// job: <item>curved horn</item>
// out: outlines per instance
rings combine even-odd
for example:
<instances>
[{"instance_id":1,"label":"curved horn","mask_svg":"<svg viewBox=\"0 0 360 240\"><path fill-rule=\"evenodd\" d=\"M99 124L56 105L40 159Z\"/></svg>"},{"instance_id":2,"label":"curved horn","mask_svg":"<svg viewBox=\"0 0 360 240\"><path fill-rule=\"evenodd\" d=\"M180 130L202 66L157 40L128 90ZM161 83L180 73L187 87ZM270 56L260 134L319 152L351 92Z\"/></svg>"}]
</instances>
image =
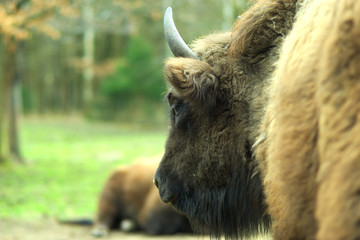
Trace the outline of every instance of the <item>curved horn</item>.
<instances>
[{"instance_id":1,"label":"curved horn","mask_svg":"<svg viewBox=\"0 0 360 240\"><path fill-rule=\"evenodd\" d=\"M189 58L200 59L199 58L188 46L184 41L180 35L174 23L172 16L172 8L168 7L165 13L164 18L164 28L166 39L171 50L175 57L185 57Z\"/></svg>"}]
</instances>

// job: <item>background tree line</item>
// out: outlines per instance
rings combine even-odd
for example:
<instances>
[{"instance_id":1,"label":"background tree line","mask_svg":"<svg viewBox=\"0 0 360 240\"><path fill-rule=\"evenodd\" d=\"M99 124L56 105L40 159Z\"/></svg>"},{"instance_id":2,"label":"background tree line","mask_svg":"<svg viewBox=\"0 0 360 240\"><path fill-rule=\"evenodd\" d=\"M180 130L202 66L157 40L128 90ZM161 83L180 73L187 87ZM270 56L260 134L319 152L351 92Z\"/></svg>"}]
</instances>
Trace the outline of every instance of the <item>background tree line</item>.
<instances>
[{"instance_id":1,"label":"background tree line","mask_svg":"<svg viewBox=\"0 0 360 240\"><path fill-rule=\"evenodd\" d=\"M211 0L207 1L193 0L176 1L164 0L46 0L10 0L0 2L0 76L0 161L11 159L22 161L21 151L18 140L18 115L62 115L75 114L94 119L121 120L129 120L136 116L147 121L157 117L155 112L159 111L166 86L163 80L162 69L164 58L171 55L165 43L162 19L165 8L172 5L174 12L174 19L185 41L189 42L199 36L215 31L231 29L231 25L236 18L247 6L245 0Z\"/></svg>"}]
</instances>

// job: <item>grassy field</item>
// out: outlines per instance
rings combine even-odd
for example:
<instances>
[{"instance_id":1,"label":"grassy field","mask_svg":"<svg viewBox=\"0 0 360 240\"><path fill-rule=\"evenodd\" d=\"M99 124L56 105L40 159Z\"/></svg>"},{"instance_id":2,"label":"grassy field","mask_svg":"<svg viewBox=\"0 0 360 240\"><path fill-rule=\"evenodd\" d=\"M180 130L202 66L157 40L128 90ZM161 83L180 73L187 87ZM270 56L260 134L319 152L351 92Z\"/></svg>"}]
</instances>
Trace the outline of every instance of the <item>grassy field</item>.
<instances>
[{"instance_id":1,"label":"grassy field","mask_svg":"<svg viewBox=\"0 0 360 240\"><path fill-rule=\"evenodd\" d=\"M91 123L79 120L55 120L28 119L21 122L21 145L23 154L27 161L25 165L12 164L0 166L0 218L12 218L21 219L60 218L87 217L92 218L96 208L96 204L99 193L108 175L115 167L130 163L139 158L150 157L163 152L166 135L166 126L162 129L138 129L124 125L107 125Z\"/></svg>"}]
</instances>

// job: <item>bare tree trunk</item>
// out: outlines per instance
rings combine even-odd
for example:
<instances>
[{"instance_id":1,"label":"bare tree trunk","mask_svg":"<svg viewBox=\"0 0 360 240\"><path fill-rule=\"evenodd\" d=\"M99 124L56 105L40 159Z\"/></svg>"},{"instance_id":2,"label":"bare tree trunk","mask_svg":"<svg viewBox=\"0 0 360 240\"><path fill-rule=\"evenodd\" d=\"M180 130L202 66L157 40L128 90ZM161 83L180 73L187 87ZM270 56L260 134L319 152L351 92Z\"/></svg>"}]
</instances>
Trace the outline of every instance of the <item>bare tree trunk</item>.
<instances>
[{"instance_id":1,"label":"bare tree trunk","mask_svg":"<svg viewBox=\"0 0 360 240\"><path fill-rule=\"evenodd\" d=\"M5 115L4 113L5 91L5 85L3 80L1 78L0 81L0 121L0 163L4 162L5 160L5 142L3 126L4 126L4 119Z\"/></svg>"},{"instance_id":2,"label":"bare tree trunk","mask_svg":"<svg viewBox=\"0 0 360 240\"><path fill-rule=\"evenodd\" d=\"M18 43L13 54L14 56L14 68L13 79L11 85L10 97L9 116L9 141L10 153L13 160L19 162L24 163L22 156L20 147L19 134L19 121L21 106L21 80L23 76L22 68L23 60L23 47L24 43Z\"/></svg>"},{"instance_id":3,"label":"bare tree trunk","mask_svg":"<svg viewBox=\"0 0 360 240\"><path fill-rule=\"evenodd\" d=\"M11 91L9 111L9 144L10 152L12 160L23 163L23 160L20 149L19 136L19 131L18 133L19 125L19 116L20 106L19 106L21 99L20 87L20 83L16 83L16 81L12 84Z\"/></svg>"},{"instance_id":4,"label":"bare tree trunk","mask_svg":"<svg viewBox=\"0 0 360 240\"><path fill-rule=\"evenodd\" d=\"M238 2L238 8L239 8L241 13L245 11L248 7L248 0L242 0ZM233 0L234 2L235 5L235 1Z\"/></svg>"},{"instance_id":5,"label":"bare tree trunk","mask_svg":"<svg viewBox=\"0 0 360 240\"><path fill-rule=\"evenodd\" d=\"M3 108L1 112L1 117L0 121L1 129L1 142L0 155L3 160L9 158L14 161L23 162L22 157L20 153L19 141L18 136L18 110L16 105L19 104L18 99L16 95L18 90L17 82L15 78L16 66L16 42L13 38L9 38L6 42L6 50L5 73L5 80L3 93L4 95L2 100L3 102Z\"/></svg>"},{"instance_id":6,"label":"bare tree trunk","mask_svg":"<svg viewBox=\"0 0 360 240\"><path fill-rule=\"evenodd\" d=\"M85 24L85 28L83 38L83 60L85 66L83 72L84 86L83 99L84 97L85 108L93 99L93 84L94 74L93 70L94 60L94 49L95 31L93 25L94 16L94 12L92 4L92 0L86 0L83 9L83 15Z\"/></svg>"},{"instance_id":7,"label":"bare tree trunk","mask_svg":"<svg viewBox=\"0 0 360 240\"><path fill-rule=\"evenodd\" d=\"M0 79L0 163L4 162L7 158L8 152L8 141L6 131L6 113L8 108L6 107L8 106L7 101L8 97L7 95L9 91L8 90L8 85L6 81L6 78L2 77Z\"/></svg>"},{"instance_id":8,"label":"bare tree trunk","mask_svg":"<svg viewBox=\"0 0 360 240\"><path fill-rule=\"evenodd\" d=\"M231 30L232 24L233 24L235 20L234 15L234 9L233 2L229 0L223 0L222 8L223 16L224 21L223 19L222 29L227 31Z\"/></svg>"},{"instance_id":9,"label":"bare tree trunk","mask_svg":"<svg viewBox=\"0 0 360 240\"><path fill-rule=\"evenodd\" d=\"M13 79L15 56L14 58L15 47L16 47L13 39L11 38L4 42L6 52L5 53L5 67L4 80L2 83L1 98L0 121L0 157L2 161L6 161L10 156L9 129L9 118L8 118L10 102L11 90L11 84Z\"/></svg>"},{"instance_id":10,"label":"bare tree trunk","mask_svg":"<svg viewBox=\"0 0 360 240\"><path fill-rule=\"evenodd\" d=\"M172 54L165 37L165 32L164 35L163 39L165 47L164 46L165 51L164 54L164 58L167 58L172 56ZM164 13L162 14L164 14L166 9L169 7L171 7L171 3L170 0L162 0L162 4L164 9Z\"/></svg>"}]
</instances>

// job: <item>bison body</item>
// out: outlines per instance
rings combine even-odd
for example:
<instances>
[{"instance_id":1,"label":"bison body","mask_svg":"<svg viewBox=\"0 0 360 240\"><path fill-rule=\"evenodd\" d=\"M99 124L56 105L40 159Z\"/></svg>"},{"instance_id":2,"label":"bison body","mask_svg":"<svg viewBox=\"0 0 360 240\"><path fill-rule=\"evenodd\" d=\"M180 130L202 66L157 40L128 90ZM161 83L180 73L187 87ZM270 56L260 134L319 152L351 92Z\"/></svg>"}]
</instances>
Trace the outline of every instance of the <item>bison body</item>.
<instances>
[{"instance_id":1,"label":"bison body","mask_svg":"<svg viewBox=\"0 0 360 240\"><path fill-rule=\"evenodd\" d=\"M172 234L178 232L191 232L190 225L186 217L177 212L169 205L162 202L158 194L157 190L152 181L156 168L156 164L148 164L138 163L125 167L119 168L112 173L107 181L101 194L98 205L98 210L93 231L93 235L98 236L106 235L109 230L117 228L121 225L122 230L131 231L142 230L151 235Z\"/></svg>"},{"instance_id":2,"label":"bison body","mask_svg":"<svg viewBox=\"0 0 360 240\"><path fill-rule=\"evenodd\" d=\"M197 40L191 47L197 58L172 58L166 62L165 71L170 87L167 97L170 105L170 127L165 153L155 176L155 181L163 201L171 203L188 216L194 225L217 236L224 232L226 237L242 237L268 228L271 222L274 239L354 239L360 236L360 194L360 163L360 81L360 43L360 2L356 0L337 1L333 0L258 0L237 22L232 33L216 34Z\"/></svg>"},{"instance_id":3,"label":"bison body","mask_svg":"<svg viewBox=\"0 0 360 240\"><path fill-rule=\"evenodd\" d=\"M360 181L360 109L360 20L360 2L355 0L340 1L332 0L311 0L305 1L292 30L284 42L271 85L271 93L268 109L264 120L263 131L268 133L268 140L259 145L259 153L266 152L267 172L264 179L265 190L270 213L273 219L273 235L275 239L356 239L360 237Z\"/></svg>"}]
</instances>

